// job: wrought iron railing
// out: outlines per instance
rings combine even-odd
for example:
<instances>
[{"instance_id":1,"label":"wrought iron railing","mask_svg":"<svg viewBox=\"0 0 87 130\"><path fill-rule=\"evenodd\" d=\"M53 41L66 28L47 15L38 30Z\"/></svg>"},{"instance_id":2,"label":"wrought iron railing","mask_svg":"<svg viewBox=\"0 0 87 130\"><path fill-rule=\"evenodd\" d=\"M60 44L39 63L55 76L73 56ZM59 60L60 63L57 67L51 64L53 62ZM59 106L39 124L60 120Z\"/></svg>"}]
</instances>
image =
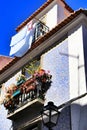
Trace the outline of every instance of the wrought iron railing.
<instances>
[{"instance_id":1,"label":"wrought iron railing","mask_svg":"<svg viewBox=\"0 0 87 130\"><path fill-rule=\"evenodd\" d=\"M33 100L37 98L39 98L43 100L44 100L44 97L45 93L49 88L51 84L51 78L52 76L44 71L45 70L40 70L39 73L36 73L32 76L34 77L32 77L26 81L23 80L23 81L18 82L18 85L13 88L14 89L10 91L10 89L7 94L8 95L8 99L6 101L5 99L4 105L7 110L8 110L8 114L12 113L13 112L27 103L32 101Z\"/></svg>"},{"instance_id":2,"label":"wrought iron railing","mask_svg":"<svg viewBox=\"0 0 87 130\"><path fill-rule=\"evenodd\" d=\"M6 108L7 110L8 108L8 113L9 115L12 111L13 112L27 103L32 101L33 100L37 98L39 98L43 100L44 100L44 95L42 87L41 89L41 84L38 83L35 87L33 84L31 86L27 86L27 88L22 88L23 85L21 85L19 89L18 89L12 94L12 98L8 100L8 101L4 103L4 105Z\"/></svg>"},{"instance_id":3,"label":"wrought iron railing","mask_svg":"<svg viewBox=\"0 0 87 130\"><path fill-rule=\"evenodd\" d=\"M47 33L49 31L49 27L47 26L43 23L39 21L36 26L34 36L33 42L43 35Z\"/></svg>"}]
</instances>

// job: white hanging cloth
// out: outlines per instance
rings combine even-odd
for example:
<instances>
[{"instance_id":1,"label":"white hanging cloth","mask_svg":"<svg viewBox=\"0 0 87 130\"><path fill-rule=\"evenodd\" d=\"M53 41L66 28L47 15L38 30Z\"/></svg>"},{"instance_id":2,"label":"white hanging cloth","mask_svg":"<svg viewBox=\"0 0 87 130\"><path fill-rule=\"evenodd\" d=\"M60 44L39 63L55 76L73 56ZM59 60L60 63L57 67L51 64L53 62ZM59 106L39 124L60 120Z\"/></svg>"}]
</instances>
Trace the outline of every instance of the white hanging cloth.
<instances>
[{"instance_id":1,"label":"white hanging cloth","mask_svg":"<svg viewBox=\"0 0 87 130\"><path fill-rule=\"evenodd\" d=\"M25 28L27 27L26 35L24 36L23 34L25 33L22 32L16 36L21 40L15 40L18 41L13 44L13 42L11 42L11 43L10 47L11 45L10 56L15 55L13 56L21 57L28 51L31 46L34 35L35 28L35 24L32 24L32 21L30 21ZM15 36L16 37L12 39L14 39L17 37ZM22 31L26 32L23 30L22 30ZM18 37L20 36L21 38ZM19 35L21 34L21 36Z\"/></svg>"},{"instance_id":2,"label":"white hanging cloth","mask_svg":"<svg viewBox=\"0 0 87 130\"><path fill-rule=\"evenodd\" d=\"M26 25L23 29L11 38L11 42L10 46L13 46L24 38L25 38L27 31L27 27Z\"/></svg>"}]
</instances>

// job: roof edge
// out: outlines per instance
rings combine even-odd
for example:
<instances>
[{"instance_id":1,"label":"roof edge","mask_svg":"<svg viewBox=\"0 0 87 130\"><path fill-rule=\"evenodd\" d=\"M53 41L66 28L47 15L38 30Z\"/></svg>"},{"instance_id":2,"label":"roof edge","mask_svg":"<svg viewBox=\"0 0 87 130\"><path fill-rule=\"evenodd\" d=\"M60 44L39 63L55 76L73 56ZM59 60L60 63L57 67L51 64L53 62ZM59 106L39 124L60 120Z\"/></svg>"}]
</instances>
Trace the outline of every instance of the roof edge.
<instances>
[{"instance_id":1,"label":"roof edge","mask_svg":"<svg viewBox=\"0 0 87 130\"><path fill-rule=\"evenodd\" d=\"M64 1L66 0L60 0L65 4L65 8L68 9L71 13L75 11Z\"/></svg>"},{"instance_id":2,"label":"roof edge","mask_svg":"<svg viewBox=\"0 0 87 130\"><path fill-rule=\"evenodd\" d=\"M38 45L46 40L46 38L48 38L54 34L55 32L59 30L63 27L69 23L81 13L85 14L87 17L87 10L79 9L81 10L78 10L73 13L65 19L55 27L51 30L49 31L51 32L49 32L42 37L33 44L32 45L28 52L22 57L24 57L26 54L30 52L38 46ZM1 74L14 64L19 60L22 58L21 56L21 58L15 57L14 57L12 61L0 71L0 75Z\"/></svg>"},{"instance_id":3,"label":"roof edge","mask_svg":"<svg viewBox=\"0 0 87 130\"><path fill-rule=\"evenodd\" d=\"M38 9L30 16L16 28L17 33L21 28L22 30L22 26L23 27L30 21L35 17L48 6L55 0L49 0L46 2ZM59 0L61 1L65 4L65 8L71 13L75 11L63 0Z\"/></svg>"}]
</instances>

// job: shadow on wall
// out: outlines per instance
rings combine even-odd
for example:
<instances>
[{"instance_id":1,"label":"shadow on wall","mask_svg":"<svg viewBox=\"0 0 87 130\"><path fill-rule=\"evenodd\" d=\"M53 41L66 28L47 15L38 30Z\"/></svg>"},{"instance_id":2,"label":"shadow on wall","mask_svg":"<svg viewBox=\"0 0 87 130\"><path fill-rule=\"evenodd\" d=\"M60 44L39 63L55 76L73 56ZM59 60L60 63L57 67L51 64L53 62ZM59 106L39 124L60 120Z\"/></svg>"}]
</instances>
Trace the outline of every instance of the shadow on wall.
<instances>
[{"instance_id":1,"label":"shadow on wall","mask_svg":"<svg viewBox=\"0 0 87 130\"><path fill-rule=\"evenodd\" d=\"M77 104L73 104L70 106L68 106L62 109L61 112L60 116L58 120L58 125L54 128L52 129L55 130L87 130L87 105L82 106Z\"/></svg>"}]
</instances>

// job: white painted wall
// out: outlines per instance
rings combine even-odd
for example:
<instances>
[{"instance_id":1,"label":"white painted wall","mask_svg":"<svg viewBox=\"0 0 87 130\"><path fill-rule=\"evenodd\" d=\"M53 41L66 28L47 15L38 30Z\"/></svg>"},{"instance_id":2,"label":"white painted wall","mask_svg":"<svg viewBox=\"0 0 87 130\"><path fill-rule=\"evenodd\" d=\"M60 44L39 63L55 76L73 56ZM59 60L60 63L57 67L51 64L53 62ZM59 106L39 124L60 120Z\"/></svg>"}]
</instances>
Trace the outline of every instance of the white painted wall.
<instances>
[{"instance_id":1,"label":"white painted wall","mask_svg":"<svg viewBox=\"0 0 87 130\"><path fill-rule=\"evenodd\" d=\"M57 25L57 21L58 9L58 5L57 4L53 6L47 14L47 20L46 24L49 28L50 30Z\"/></svg>"},{"instance_id":2,"label":"white painted wall","mask_svg":"<svg viewBox=\"0 0 87 130\"><path fill-rule=\"evenodd\" d=\"M12 126L12 121L8 119L7 120L7 115L8 111L6 109L3 105L0 105L0 130L10 130ZM7 82L2 85L1 95L0 95L2 100L3 98L4 100L4 97L6 93L5 92L5 88L7 88L12 84L16 84L17 83L17 79L16 81L17 77L21 74L21 71L17 73L14 77L10 78Z\"/></svg>"},{"instance_id":3,"label":"white painted wall","mask_svg":"<svg viewBox=\"0 0 87 130\"><path fill-rule=\"evenodd\" d=\"M63 103L69 100L70 99L69 86L69 57L67 56L68 52L68 39L66 36L66 39L65 39L58 44L58 45L51 49L49 51L42 55L41 60L41 67L46 70L49 70L52 75L52 82L51 86L48 90L45 97L45 105L50 101L54 102L54 104L58 106ZM59 124L54 128L52 129L57 130L70 130L70 110L69 108L67 109L63 109L60 116L61 116L59 121L58 122Z\"/></svg>"},{"instance_id":4,"label":"white painted wall","mask_svg":"<svg viewBox=\"0 0 87 130\"><path fill-rule=\"evenodd\" d=\"M85 67L84 58L83 38L83 37L83 25L79 25L68 32L68 39L66 39L59 44L61 45L58 45L50 50L42 56L42 68L47 69L45 70L50 70L53 77L52 78L53 83L52 84L51 88L48 91L46 95L46 98L45 103L47 104L48 101L53 101L57 106L68 100L81 95L82 93L83 95L86 91ZM71 124L72 130L86 130L87 128L87 122L86 124L87 118L87 106L86 108L87 101L87 97L85 97L81 99L74 102L71 106ZM63 82L68 75L68 73L69 73L69 76L67 82L70 84L65 85L66 82L64 82L64 84L61 84L61 80ZM65 54L66 56L60 54L62 53ZM66 72L64 69L64 68L67 68ZM86 45L87 41L87 39L85 43ZM66 49L67 45L69 47ZM65 60L66 62L63 61ZM62 52L60 53L58 52ZM67 76L64 76L65 75Z\"/></svg>"},{"instance_id":5,"label":"white painted wall","mask_svg":"<svg viewBox=\"0 0 87 130\"><path fill-rule=\"evenodd\" d=\"M58 105L57 106L63 103L69 99L69 72L68 61L68 57L64 55L65 54L68 53L68 40L66 39L59 44L61 45L58 45L50 50L46 53L42 55L41 62L41 67L46 70L49 70L51 75L52 75L52 83L50 89L47 91L45 103L47 104L47 102L52 101L56 104L54 105ZM63 54L60 53L65 53Z\"/></svg>"},{"instance_id":6,"label":"white painted wall","mask_svg":"<svg viewBox=\"0 0 87 130\"><path fill-rule=\"evenodd\" d=\"M63 8L60 4L58 7L58 15L57 22L61 23L60 22L65 18L64 10L64 6Z\"/></svg>"},{"instance_id":7,"label":"white painted wall","mask_svg":"<svg viewBox=\"0 0 87 130\"><path fill-rule=\"evenodd\" d=\"M70 82L70 98L73 98L78 96L86 92L86 84L85 73L84 60L83 43L83 26L79 26L81 25L78 26L68 33L69 35L68 39L69 45L69 66ZM85 99L86 98L81 98L83 99L74 102L71 107L71 118L72 130L84 130L79 128L81 127L78 126L80 126L82 122L80 122L81 118L81 106L85 105L87 103Z\"/></svg>"},{"instance_id":8,"label":"white painted wall","mask_svg":"<svg viewBox=\"0 0 87 130\"><path fill-rule=\"evenodd\" d=\"M1 106L0 104L0 130L11 130L12 122L6 118L7 116L7 111L2 104Z\"/></svg>"},{"instance_id":9,"label":"white painted wall","mask_svg":"<svg viewBox=\"0 0 87 130\"><path fill-rule=\"evenodd\" d=\"M57 3L58 4L56 4L48 11L47 16L47 20L46 25L48 26L50 30L56 26L58 22L61 22L61 19L62 21L65 17L64 12L64 8L62 6Z\"/></svg>"},{"instance_id":10,"label":"white painted wall","mask_svg":"<svg viewBox=\"0 0 87 130\"><path fill-rule=\"evenodd\" d=\"M81 119L80 119L80 123L79 123L79 130L87 130L87 97L84 98L84 100L82 100L84 102L82 103L82 107L81 107ZM85 25L83 26L83 44L84 44L84 54L85 54L84 56L86 57L84 59L85 59L86 75L87 76L87 27ZM87 80L87 79L86 79ZM87 81L86 82L87 82Z\"/></svg>"}]
</instances>

